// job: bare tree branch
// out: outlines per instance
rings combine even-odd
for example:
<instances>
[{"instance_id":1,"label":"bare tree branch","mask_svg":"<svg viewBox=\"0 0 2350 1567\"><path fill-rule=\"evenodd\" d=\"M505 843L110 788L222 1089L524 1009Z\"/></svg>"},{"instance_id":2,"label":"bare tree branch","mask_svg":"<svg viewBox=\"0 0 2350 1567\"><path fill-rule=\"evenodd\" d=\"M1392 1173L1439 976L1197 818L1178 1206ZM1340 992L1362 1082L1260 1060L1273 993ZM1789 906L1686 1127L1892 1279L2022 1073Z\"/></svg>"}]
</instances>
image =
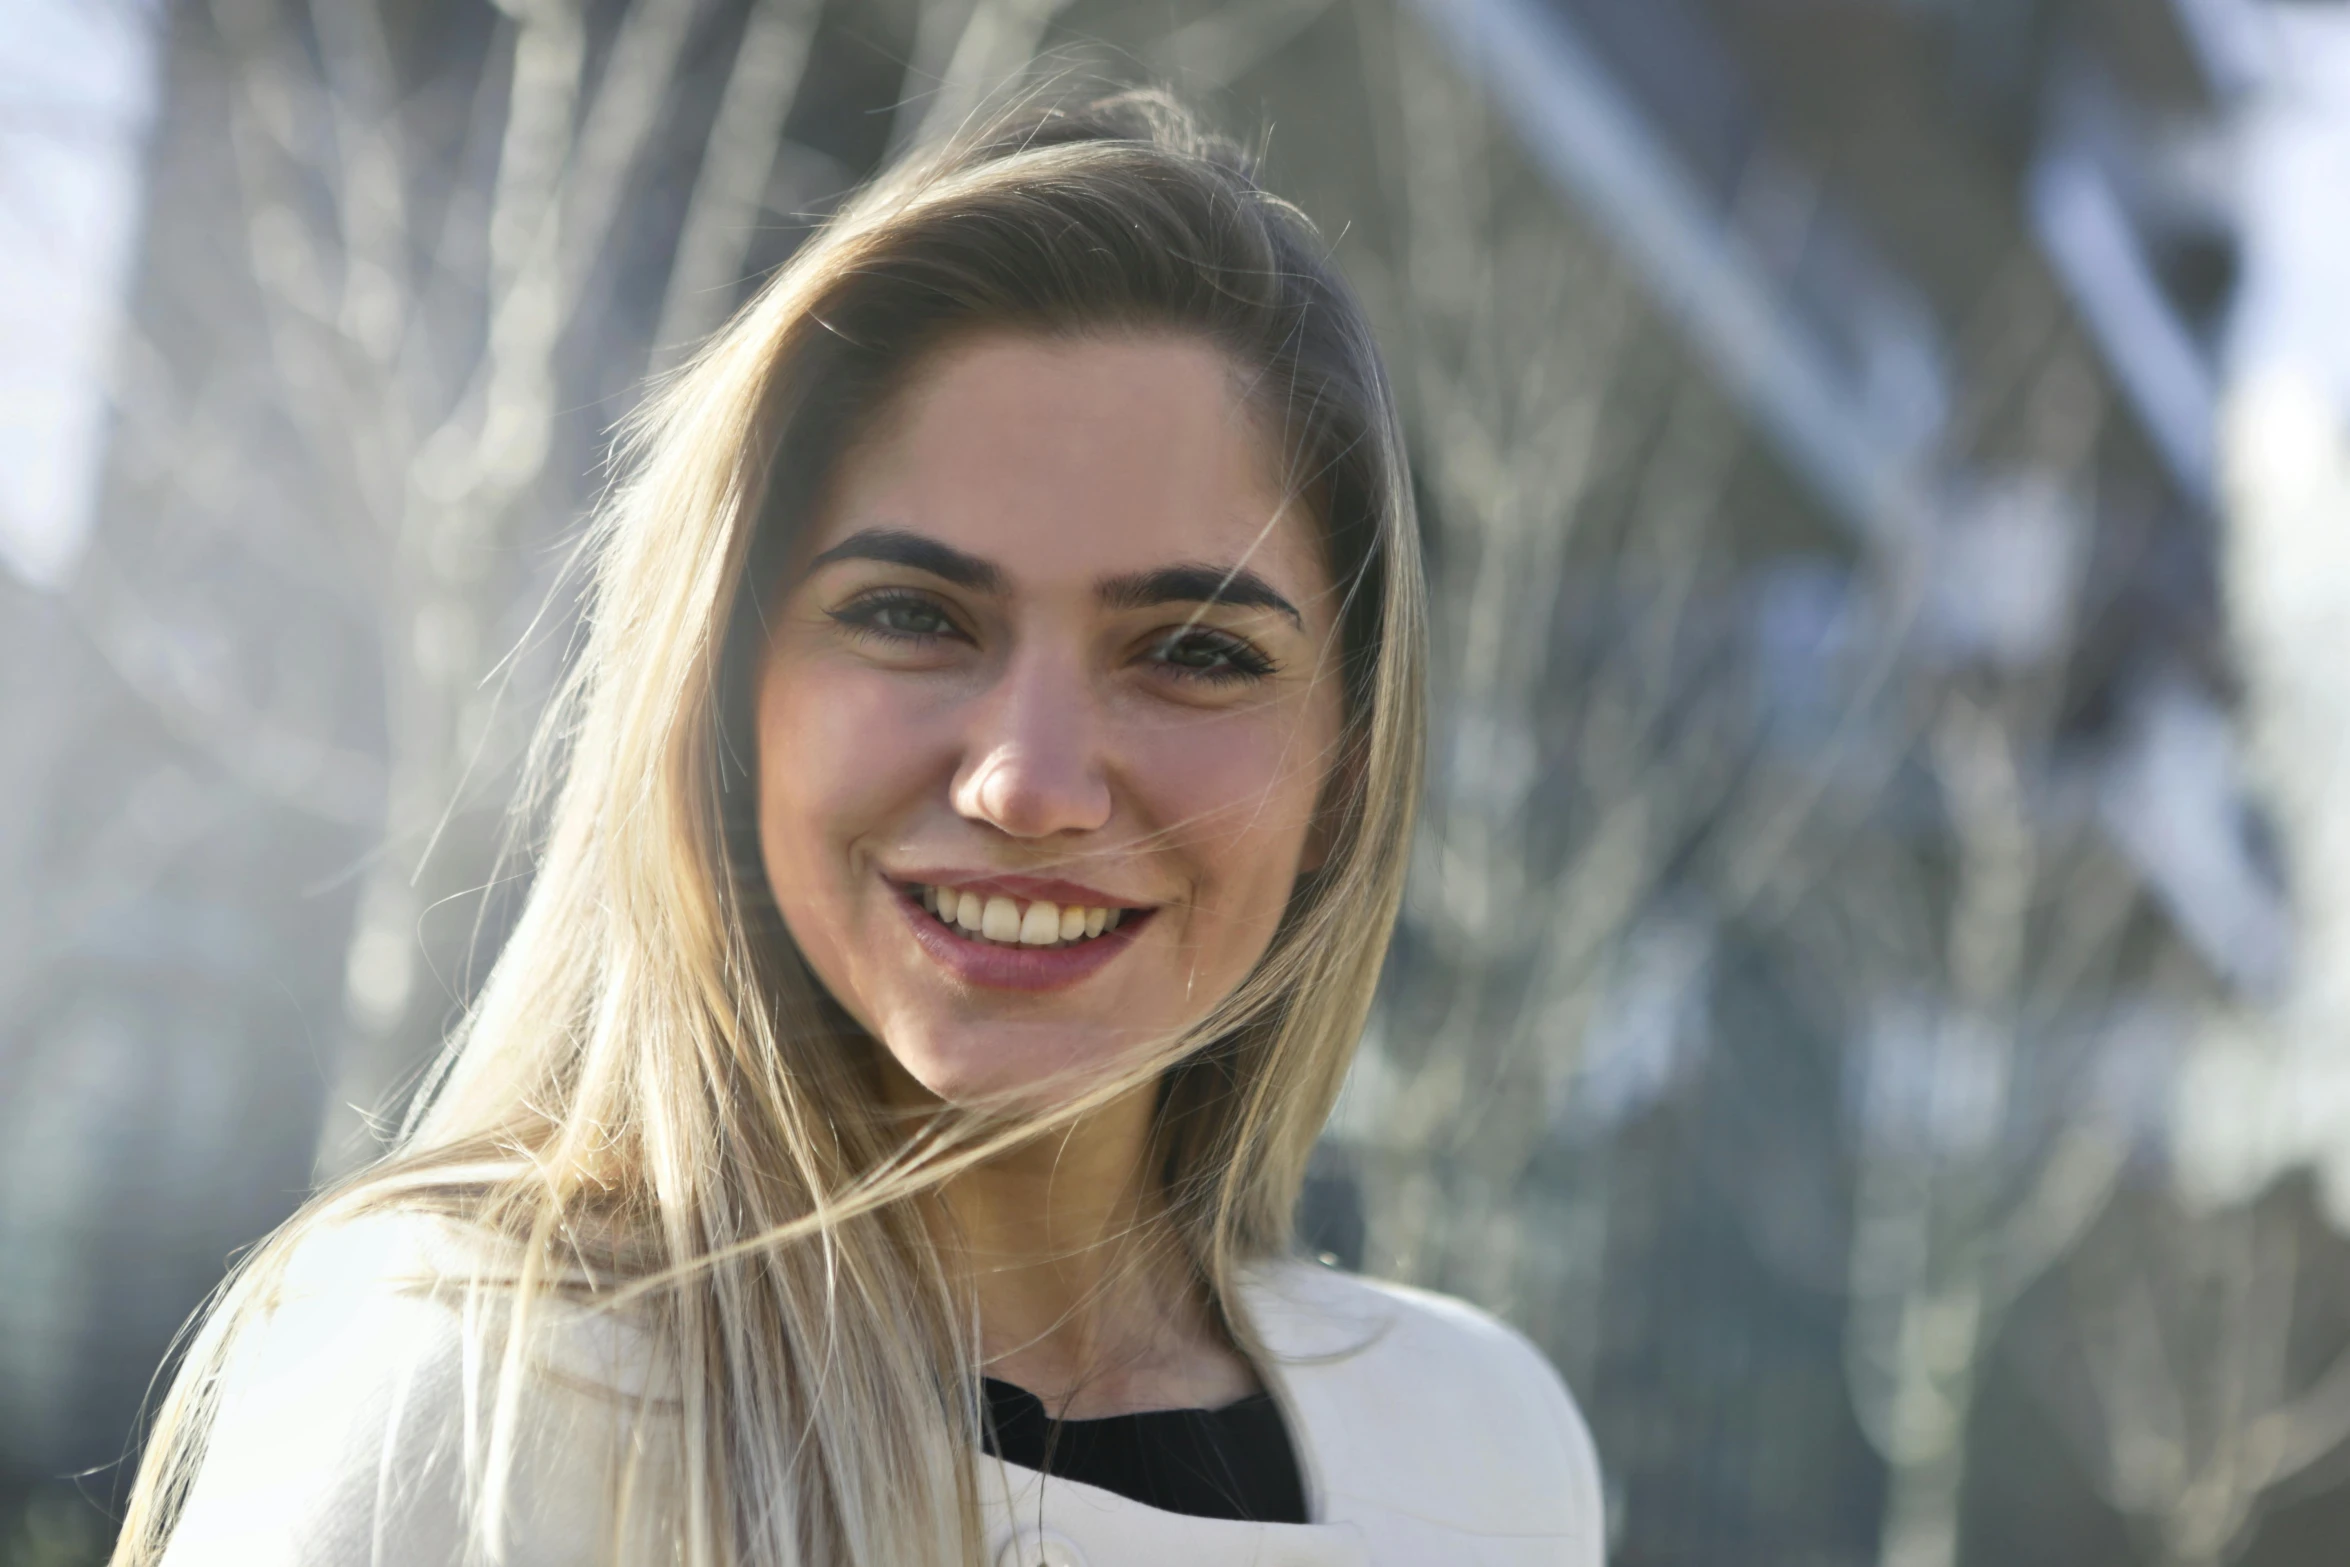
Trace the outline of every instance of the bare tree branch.
<instances>
[{"instance_id":1,"label":"bare tree branch","mask_svg":"<svg viewBox=\"0 0 2350 1567\"><path fill-rule=\"evenodd\" d=\"M718 325L731 306L734 289L743 276L763 196L808 56L816 19L816 0L756 0L721 98L683 226L654 339L657 354L676 355Z\"/></svg>"}]
</instances>

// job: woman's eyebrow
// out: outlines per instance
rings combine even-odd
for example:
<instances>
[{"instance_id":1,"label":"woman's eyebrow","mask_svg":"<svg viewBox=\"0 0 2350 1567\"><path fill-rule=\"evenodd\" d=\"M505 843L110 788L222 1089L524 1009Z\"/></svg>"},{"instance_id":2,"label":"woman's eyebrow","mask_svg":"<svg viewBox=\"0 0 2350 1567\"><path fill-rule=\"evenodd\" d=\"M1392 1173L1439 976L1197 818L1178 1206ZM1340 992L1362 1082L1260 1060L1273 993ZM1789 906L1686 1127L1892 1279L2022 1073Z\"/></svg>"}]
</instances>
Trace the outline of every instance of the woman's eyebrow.
<instances>
[{"instance_id":1,"label":"woman's eyebrow","mask_svg":"<svg viewBox=\"0 0 2350 1567\"><path fill-rule=\"evenodd\" d=\"M1005 588L1002 570L988 561L919 534L897 529L865 529L851 535L841 543L815 557L808 567L810 572L840 560L860 559L900 565L920 570L972 591L999 595Z\"/></svg>"},{"instance_id":2,"label":"woman's eyebrow","mask_svg":"<svg viewBox=\"0 0 2350 1567\"><path fill-rule=\"evenodd\" d=\"M1097 596L1111 608L1128 609L1175 603L1219 604L1277 611L1303 630L1303 617L1294 605L1257 574L1245 568L1182 563L1145 572L1106 578L1097 584Z\"/></svg>"}]
</instances>

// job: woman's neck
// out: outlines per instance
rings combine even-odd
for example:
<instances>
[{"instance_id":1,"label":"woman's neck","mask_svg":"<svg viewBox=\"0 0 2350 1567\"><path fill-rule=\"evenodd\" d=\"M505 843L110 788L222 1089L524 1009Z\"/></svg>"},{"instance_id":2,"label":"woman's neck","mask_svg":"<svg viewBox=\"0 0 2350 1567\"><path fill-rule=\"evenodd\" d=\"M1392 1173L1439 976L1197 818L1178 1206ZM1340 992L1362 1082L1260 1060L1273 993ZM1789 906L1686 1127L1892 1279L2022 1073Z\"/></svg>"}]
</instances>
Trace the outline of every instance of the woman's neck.
<instances>
[{"instance_id":1,"label":"woman's neck","mask_svg":"<svg viewBox=\"0 0 2350 1567\"><path fill-rule=\"evenodd\" d=\"M1216 1324L1146 1174L1155 1090L1146 1084L1082 1119L955 1177L940 1193L978 1304L984 1370L1036 1393L1054 1413L1079 1419L1152 1408L1214 1407L1255 1390L1256 1377Z\"/></svg>"}]
</instances>

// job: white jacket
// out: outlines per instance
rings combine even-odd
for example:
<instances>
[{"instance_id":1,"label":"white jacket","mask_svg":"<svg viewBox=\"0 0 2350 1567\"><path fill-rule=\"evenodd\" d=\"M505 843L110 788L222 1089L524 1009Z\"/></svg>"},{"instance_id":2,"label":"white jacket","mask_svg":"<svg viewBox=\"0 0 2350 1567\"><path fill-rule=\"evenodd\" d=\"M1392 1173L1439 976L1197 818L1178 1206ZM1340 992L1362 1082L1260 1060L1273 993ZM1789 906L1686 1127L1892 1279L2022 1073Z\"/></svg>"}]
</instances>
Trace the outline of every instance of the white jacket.
<instances>
[{"instance_id":1,"label":"white jacket","mask_svg":"<svg viewBox=\"0 0 2350 1567\"><path fill-rule=\"evenodd\" d=\"M981 1457L986 1561L1012 1567L1600 1567L1603 1548L1599 1474L1591 1440L1566 1388L1541 1354L1516 1332L1459 1301L1285 1261L1252 1270L1242 1301L1272 1357L1260 1370L1280 1403L1304 1474L1311 1524L1251 1524L1171 1514L1080 1483ZM377 1218L305 1242L266 1325L247 1337L231 1368L207 1457L166 1557L168 1567L436 1567L464 1561L462 1452L483 1430L465 1390L485 1374L450 1302L412 1285L441 1273L454 1233L430 1220ZM570 1318L537 1376L508 1504L507 1560L516 1567L596 1567L676 1559L658 1524L630 1543L606 1539L615 1487L656 1485L666 1444L625 1423L656 1364L639 1332L608 1316Z\"/></svg>"}]
</instances>

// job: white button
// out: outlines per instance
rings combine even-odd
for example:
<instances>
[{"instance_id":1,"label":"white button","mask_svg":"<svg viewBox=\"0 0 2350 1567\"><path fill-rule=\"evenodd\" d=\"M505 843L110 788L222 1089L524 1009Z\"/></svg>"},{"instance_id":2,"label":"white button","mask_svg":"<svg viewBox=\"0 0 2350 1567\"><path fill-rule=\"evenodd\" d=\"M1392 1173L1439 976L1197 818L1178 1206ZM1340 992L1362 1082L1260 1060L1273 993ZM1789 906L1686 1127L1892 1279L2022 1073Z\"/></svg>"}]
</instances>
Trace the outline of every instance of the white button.
<instances>
[{"instance_id":1,"label":"white button","mask_svg":"<svg viewBox=\"0 0 2350 1567\"><path fill-rule=\"evenodd\" d=\"M1086 1567L1085 1557L1070 1541L1055 1533L1024 1530L1007 1540L995 1555L995 1567Z\"/></svg>"}]
</instances>

